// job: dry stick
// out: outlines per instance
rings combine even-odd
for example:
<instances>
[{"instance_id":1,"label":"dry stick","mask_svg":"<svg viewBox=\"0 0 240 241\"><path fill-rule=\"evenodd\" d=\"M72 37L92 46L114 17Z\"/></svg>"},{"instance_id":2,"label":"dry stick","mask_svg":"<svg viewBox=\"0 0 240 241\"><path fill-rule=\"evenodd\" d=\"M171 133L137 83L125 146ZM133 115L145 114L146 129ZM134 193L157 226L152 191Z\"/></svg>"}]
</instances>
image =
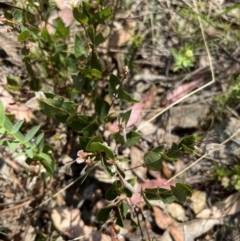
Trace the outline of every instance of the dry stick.
<instances>
[{"instance_id":1,"label":"dry stick","mask_svg":"<svg viewBox=\"0 0 240 241\"><path fill-rule=\"evenodd\" d=\"M215 151L219 151L215 149L211 149L213 150L210 150L205 154L202 156L197 160L190 165L186 168L177 174L175 175L166 182L163 184L165 184L171 181L189 169L193 166L197 164L200 161L206 157L211 153ZM240 128L236 131L238 132L236 132L227 139L220 144L223 145L230 141L232 139L240 132Z\"/></svg>"}]
</instances>

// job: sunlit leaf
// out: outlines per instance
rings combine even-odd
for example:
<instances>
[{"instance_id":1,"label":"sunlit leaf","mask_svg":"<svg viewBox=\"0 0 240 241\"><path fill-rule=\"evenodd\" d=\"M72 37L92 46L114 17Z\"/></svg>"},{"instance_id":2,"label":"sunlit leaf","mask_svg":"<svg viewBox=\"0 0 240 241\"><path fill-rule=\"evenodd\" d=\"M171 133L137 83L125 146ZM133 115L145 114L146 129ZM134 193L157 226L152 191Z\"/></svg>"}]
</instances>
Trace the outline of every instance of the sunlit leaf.
<instances>
[{"instance_id":1,"label":"sunlit leaf","mask_svg":"<svg viewBox=\"0 0 240 241\"><path fill-rule=\"evenodd\" d=\"M2 102L0 99L0 125L3 125L5 121L5 110Z\"/></svg>"},{"instance_id":2,"label":"sunlit leaf","mask_svg":"<svg viewBox=\"0 0 240 241\"><path fill-rule=\"evenodd\" d=\"M77 35L75 35L74 51L74 54L76 58L80 57L80 56L85 54L86 51L85 48L83 40Z\"/></svg>"},{"instance_id":3,"label":"sunlit leaf","mask_svg":"<svg viewBox=\"0 0 240 241\"><path fill-rule=\"evenodd\" d=\"M159 171L161 169L162 165L161 155L158 154L152 151L148 152L144 155L144 163L146 167L152 170Z\"/></svg>"},{"instance_id":4,"label":"sunlit leaf","mask_svg":"<svg viewBox=\"0 0 240 241\"><path fill-rule=\"evenodd\" d=\"M23 42L27 40L28 40L28 39L30 35L30 34L29 30L25 30L23 31L19 34L18 39L19 42Z\"/></svg>"},{"instance_id":5,"label":"sunlit leaf","mask_svg":"<svg viewBox=\"0 0 240 241\"><path fill-rule=\"evenodd\" d=\"M88 21L88 17L86 16L87 15L81 12L76 8L73 8L73 15L76 21L77 21L82 24L86 24Z\"/></svg>"},{"instance_id":6,"label":"sunlit leaf","mask_svg":"<svg viewBox=\"0 0 240 241\"><path fill-rule=\"evenodd\" d=\"M40 128L42 126L36 126L34 127L29 131L28 132L24 139L24 142L28 142L29 141L33 138Z\"/></svg>"}]
</instances>

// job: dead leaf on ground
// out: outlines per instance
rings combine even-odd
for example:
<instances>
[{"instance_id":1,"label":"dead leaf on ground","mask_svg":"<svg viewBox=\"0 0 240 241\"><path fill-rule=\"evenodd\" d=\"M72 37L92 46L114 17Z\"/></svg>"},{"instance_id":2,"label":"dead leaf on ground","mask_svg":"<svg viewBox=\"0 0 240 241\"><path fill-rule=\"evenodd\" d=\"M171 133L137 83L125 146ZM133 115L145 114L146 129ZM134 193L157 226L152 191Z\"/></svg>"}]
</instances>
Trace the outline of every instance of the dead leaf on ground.
<instances>
[{"instance_id":1,"label":"dead leaf on ground","mask_svg":"<svg viewBox=\"0 0 240 241\"><path fill-rule=\"evenodd\" d=\"M28 107L23 104L15 104L15 101L11 94L1 86L0 85L1 100L5 109L7 110L5 111L15 115L16 120L21 120L30 121L34 116L32 112Z\"/></svg>"},{"instance_id":2,"label":"dead leaf on ground","mask_svg":"<svg viewBox=\"0 0 240 241\"><path fill-rule=\"evenodd\" d=\"M231 195L223 201L221 202L219 202L209 210L210 209L205 209L197 215L197 218L203 217L207 217L207 214L209 218L222 218L228 216L233 215L239 212L240 212L240 193L238 192L236 193Z\"/></svg>"},{"instance_id":3,"label":"dead leaf on ground","mask_svg":"<svg viewBox=\"0 0 240 241\"><path fill-rule=\"evenodd\" d=\"M165 230L165 231L161 237L158 241L173 241L173 240L169 232L169 230Z\"/></svg>"},{"instance_id":4,"label":"dead leaf on ground","mask_svg":"<svg viewBox=\"0 0 240 241\"><path fill-rule=\"evenodd\" d=\"M167 163L163 161L162 164L162 171L165 178L170 179L173 175L173 170L170 168L169 167L168 163Z\"/></svg>"},{"instance_id":5,"label":"dead leaf on ground","mask_svg":"<svg viewBox=\"0 0 240 241\"><path fill-rule=\"evenodd\" d=\"M88 241L111 241L111 238L107 235L102 234L98 231L94 231L92 227L85 225L81 218L79 209L73 209L65 207L58 207L54 209L53 208L51 215L52 220L56 228L62 233L66 235L71 238L74 238L86 236L83 240Z\"/></svg>"},{"instance_id":6,"label":"dead leaf on ground","mask_svg":"<svg viewBox=\"0 0 240 241\"><path fill-rule=\"evenodd\" d=\"M131 146L130 155L131 161L130 168L132 168L140 165L144 162L143 161L144 152L138 148L134 146L132 148ZM132 169L134 170L132 171L143 181L144 181L146 176L147 170L147 168L145 167L141 166L137 168Z\"/></svg>"},{"instance_id":7,"label":"dead leaf on ground","mask_svg":"<svg viewBox=\"0 0 240 241\"><path fill-rule=\"evenodd\" d=\"M185 214L185 210L180 204L176 203L172 203L167 205L167 210L168 212L171 216L172 217L177 220L182 222L187 221L187 218Z\"/></svg>"},{"instance_id":8,"label":"dead leaf on ground","mask_svg":"<svg viewBox=\"0 0 240 241\"><path fill-rule=\"evenodd\" d=\"M192 236L194 239L204 234L210 230L211 229L216 225L221 224L221 219L196 219L189 222L187 222L183 224L180 225L185 226L184 229L188 236Z\"/></svg>"},{"instance_id":9,"label":"dead leaf on ground","mask_svg":"<svg viewBox=\"0 0 240 241\"><path fill-rule=\"evenodd\" d=\"M152 207L154 213L155 221L155 222L159 228L164 230L168 228L169 225L175 222L170 216L166 214L159 208L155 206Z\"/></svg>"},{"instance_id":10,"label":"dead leaf on ground","mask_svg":"<svg viewBox=\"0 0 240 241\"><path fill-rule=\"evenodd\" d=\"M171 115L171 125L174 129L174 127L189 128L193 128L199 125L199 123L206 115L209 111L210 110L209 105L198 103L192 103L194 104L189 104L178 106L172 107L170 111Z\"/></svg>"},{"instance_id":11,"label":"dead leaf on ground","mask_svg":"<svg viewBox=\"0 0 240 241\"><path fill-rule=\"evenodd\" d=\"M181 98L186 95L192 90L198 87L199 85L203 80L203 76L200 77L188 83L182 84L178 86L172 91L171 91L167 94L166 98L163 102L162 104L163 106L167 106Z\"/></svg>"},{"instance_id":12,"label":"dead leaf on ground","mask_svg":"<svg viewBox=\"0 0 240 241\"><path fill-rule=\"evenodd\" d=\"M195 214L197 214L205 208L206 204L206 193L198 190L194 190L194 191L190 199L191 199L192 202L190 206L192 210L193 210Z\"/></svg>"},{"instance_id":13,"label":"dead leaf on ground","mask_svg":"<svg viewBox=\"0 0 240 241\"><path fill-rule=\"evenodd\" d=\"M204 234L214 227L214 226L219 224L221 223L221 219L196 219L189 222L184 223L180 224L180 223L171 224L168 229L169 229L170 234L171 234L175 241L192 241L198 237Z\"/></svg>"},{"instance_id":14,"label":"dead leaf on ground","mask_svg":"<svg viewBox=\"0 0 240 241\"><path fill-rule=\"evenodd\" d=\"M170 234L171 234L172 238L173 236L174 241L184 241L184 235L183 226L179 224L171 224L168 229Z\"/></svg>"}]
</instances>

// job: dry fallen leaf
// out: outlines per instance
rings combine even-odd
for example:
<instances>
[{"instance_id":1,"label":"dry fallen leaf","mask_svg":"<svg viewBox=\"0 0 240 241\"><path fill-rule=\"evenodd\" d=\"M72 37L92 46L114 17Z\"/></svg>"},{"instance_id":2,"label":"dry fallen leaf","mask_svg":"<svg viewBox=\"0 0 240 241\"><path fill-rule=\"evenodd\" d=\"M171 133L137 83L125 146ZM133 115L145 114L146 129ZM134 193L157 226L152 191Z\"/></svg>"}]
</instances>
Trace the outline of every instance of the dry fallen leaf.
<instances>
[{"instance_id":1,"label":"dry fallen leaf","mask_svg":"<svg viewBox=\"0 0 240 241\"><path fill-rule=\"evenodd\" d=\"M98 231L94 231L92 227L85 225L83 221L81 220L80 213L79 209L73 209L65 207L57 207L52 210L51 217L54 224L57 229L62 233L73 239L76 238L81 237L85 237L80 240L89 241L111 241L111 237L107 236L109 235L102 234Z\"/></svg>"},{"instance_id":2,"label":"dry fallen leaf","mask_svg":"<svg viewBox=\"0 0 240 241\"><path fill-rule=\"evenodd\" d=\"M167 106L181 98L187 94L192 90L198 87L199 85L203 80L203 76L200 77L188 83L182 84L177 87L172 91L167 94L166 98L163 102L162 104L163 106Z\"/></svg>"},{"instance_id":3,"label":"dry fallen leaf","mask_svg":"<svg viewBox=\"0 0 240 241\"><path fill-rule=\"evenodd\" d=\"M198 190L195 190L192 195L190 199L191 199L192 202L190 206L194 212L196 214L197 214L205 208L206 204L206 193Z\"/></svg>"},{"instance_id":4,"label":"dry fallen leaf","mask_svg":"<svg viewBox=\"0 0 240 241\"><path fill-rule=\"evenodd\" d=\"M0 85L1 100L5 109L6 109L6 112L10 112L10 113L15 115L16 120L22 120L29 121L34 118L34 116L32 112L28 107L23 104L15 104L15 102L11 94L1 86Z\"/></svg>"},{"instance_id":5,"label":"dry fallen leaf","mask_svg":"<svg viewBox=\"0 0 240 241\"><path fill-rule=\"evenodd\" d=\"M221 219L196 219L189 222L187 222L183 224L180 225L185 226L184 229L185 233L186 231L188 236L192 236L194 239L202 235L207 232L211 229L214 228L212 227L221 223Z\"/></svg>"},{"instance_id":6,"label":"dry fallen leaf","mask_svg":"<svg viewBox=\"0 0 240 241\"><path fill-rule=\"evenodd\" d=\"M162 172L165 178L170 179L171 178L173 174L173 170L170 169L167 163L163 161L162 164Z\"/></svg>"},{"instance_id":7,"label":"dry fallen leaf","mask_svg":"<svg viewBox=\"0 0 240 241\"><path fill-rule=\"evenodd\" d=\"M210 212L209 209L205 209L197 215L197 218L204 217L206 217L208 213L209 214L208 218L222 218L228 216L233 215L239 212L240 212L240 193L238 192L236 193L231 195L223 201L218 203L210 209L212 210Z\"/></svg>"},{"instance_id":8,"label":"dry fallen leaf","mask_svg":"<svg viewBox=\"0 0 240 241\"><path fill-rule=\"evenodd\" d=\"M175 222L170 216L166 214L159 208L155 206L152 207L154 213L155 221L158 227L164 230L168 228L169 225Z\"/></svg>"},{"instance_id":9,"label":"dry fallen leaf","mask_svg":"<svg viewBox=\"0 0 240 241\"><path fill-rule=\"evenodd\" d=\"M183 222L187 220L187 218L185 214L185 210L180 204L176 203L172 203L167 205L167 210L168 212L171 216L172 217L177 220Z\"/></svg>"},{"instance_id":10,"label":"dry fallen leaf","mask_svg":"<svg viewBox=\"0 0 240 241\"><path fill-rule=\"evenodd\" d=\"M176 224L171 224L168 229L170 234L171 234L172 238L173 236L174 241L184 241L184 235L183 226L180 224L178 224L174 223Z\"/></svg>"},{"instance_id":11,"label":"dry fallen leaf","mask_svg":"<svg viewBox=\"0 0 240 241\"><path fill-rule=\"evenodd\" d=\"M130 168L132 168L138 166L143 163L143 160L144 152L138 148L134 146L132 148L131 146L130 155L131 161ZM146 167L141 166L137 168L132 169L134 170L133 171L142 181L145 180L147 169Z\"/></svg>"}]
</instances>

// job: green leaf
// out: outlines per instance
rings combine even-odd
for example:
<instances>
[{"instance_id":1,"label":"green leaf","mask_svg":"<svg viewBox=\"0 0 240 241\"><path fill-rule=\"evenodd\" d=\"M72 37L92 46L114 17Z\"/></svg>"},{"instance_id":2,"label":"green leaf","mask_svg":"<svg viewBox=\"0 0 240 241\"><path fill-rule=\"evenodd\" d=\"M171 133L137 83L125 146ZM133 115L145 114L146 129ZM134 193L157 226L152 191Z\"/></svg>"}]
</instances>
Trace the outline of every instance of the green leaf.
<instances>
[{"instance_id":1,"label":"green leaf","mask_svg":"<svg viewBox=\"0 0 240 241\"><path fill-rule=\"evenodd\" d=\"M87 150L87 148L86 148L88 144L91 140L91 138L87 137L80 137L79 140L81 149L83 150Z\"/></svg>"},{"instance_id":2,"label":"green leaf","mask_svg":"<svg viewBox=\"0 0 240 241\"><path fill-rule=\"evenodd\" d=\"M99 33L95 36L95 46L97 46L101 44L106 40L103 36L101 32Z\"/></svg>"},{"instance_id":3,"label":"green leaf","mask_svg":"<svg viewBox=\"0 0 240 241\"><path fill-rule=\"evenodd\" d=\"M95 21L98 23L103 23L112 16L110 7L109 6L103 9L99 12L96 13L94 17L95 17Z\"/></svg>"},{"instance_id":4,"label":"green leaf","mask_svg":"<svg viewBox=\"0 0 240 241\"><path fill-rule=\"evenodd\" d=\"M2 102L0 99L0 125L3 126L5 121L5 116L6 118L5 114L5 110Z\"/></svg>"},{"instance_id":5,"label":"green leaf","mask_svg":"<svg viewBox=\"0 0 240 241\"><path fill-rule=\"evenodd\" d=\"M129 206L125 203L123 201L119 207L119 209L124 219L126 218L129 208Z\"/></svg>"},{"instance_id":6,"label":"green leaf","mask_svg":"<svg viewBox=\"0 0 240 241\"><path fill-rule=\"evenodd\" d=\"M134 145L138 142L141 137L141 135L137 132L131 131L126 134L126 141L125 139L120 133L116 133L112 134L112 136L117 143L122 145L126 147L130 147Z\"/></svg>"},{"instance_id":7,"label":"green leaf","mask_svg":"<svg viewBox=\"0 0 240 241\"><path fill-rule=\"evenodd\" d=\"M4 127L0 127L0 138L4 136L3 135L7 132L6 131Z\"/></svg>"},{"instance_id":8,"label":"green leaf","mask_svg":"<svg viewBox=\"0 0 240 241\"><path fill-rule=\"evenodd\" d=\"M11 152L14 152L17 148L18 146L19 148L20 143L18 141L14 140L15 141L7 141L7 144Z\"/></svg>"},{"instance_id":9,"label":"green leaf","mask_svg":"<svg viewBox=\"0 0 240 241\"><path fill-rule=\"evenodd\" d=\"M69 35L69 29L65 27L65 25L62 20L63 19L58 18L56 19L54 19L53 22L53 26L55 31L54 35L57 37L67 38Z\"/></svg>"},{"instance_id":10,"label":"green leaf","mask_svg":"<svg viewBox=\"0 0 240 241\"><path fill-rule=\"evenodd\" d=\"M183 143L184 145L190 147L188 146L193 146L196 142L196 137L195 139L194 135L189 135L191 136L187 136L182 139L178 145L180 148Z\"/></svg>"},{"instance_id":11,"label":"green leaf","mask_svg":"<svg viewBox=\"0 0 240 241\"><path fill-rule=\"evenodd\" d=\"M103 167L106 174L108 175L109 179L111 179L115 174L115 170L113 173L112 169L112 165L108 165L110 164L108 163L106 158L101 157L102 162L100 163L102 163L102 167Z\"/></svg>"},{"instance_id":12,"label":"green leaf","mask_svg":"<svg viewBox=\"0 0 240 241\"><path fill-rule=\"evenodd\" d=\"M112 209L116 207L115 205L110 205L105 207L104 207L99 210L97 214L97 218L100 223L104 223L108 220L109 216L110 213Z\"/></svg>"},{"instance_id":13,"label":"green leaf","mask_svg":"<svg viewBox=\"0 0 240 241\"><path fill-rule=\"evenodd\" d=\"M7 132L11 133L13 126L11 122L8 118L7 116L5 119L4 125L3 125ZM24 142L24 137L18 130L18 132L11 134L13 135L16 140L17 138L20 142Z\"/></svg>"},{"instance_id":14,"label":"green leaf","mask_svg":"<svg viewBox=\"0 0 240 241\"><path fill-rule=\"evenodd\" d=\"M90 151L88 148L88 147L91 143L96 142L104 143L103 139L102 139L101 135L100 135L93 137L88 143L86 147L86 151Z\"/></svg>"},{"instance_id":15,"label":"green leaf","mask_svg":"<svg viewBox=\"0 0 240 241\"><path fill-rule=\"evenodd\" d=\"M107 200L111 201L112 200L113 200L121 194L120 188L121 190L122 186L122 185L120 181L118 180L116 181L114 181L110 188L107 190L105 195Z\"/></svg>"},{"instance_id":16,"label":"green leaf","mask_svg":"<svg viewBox=\"0 0 240 241\"><path fill-rule=\"evenodd\" d=\"M138 132L131 131L129 132L128 132L126 136L127 140L127 141L125 144L124 142L124 146L130 147L136 144L138 144L136 143L140 140L141 136Z\"/></svg>"},{"instance_id":17,"label":"green leaf","mask_svg":"<svg viewBox=\"0 0 240 241\"><path fill-rule=\"evenodd\" d=\"M150 210L151 208L152 207L147 198L144 191L142 189L141 191L141 196L142 196L145 203L148 207Z\"/></svg>"},{"instance_id":18,"label":"green leaf","mask_svg":"<svg viewBox=\"0 0 240 241\"><path fill-rule=\"evenodd\" d=\"M91 25L87 28L87 32L90 39L93 45L95 44L95 31L92 25Z\"/></svg>"},{"instance_id":19,"label":"green leaf","mask_svg":"<svg viewBox=\"0 0 240 241\"><path fill-rule=\"evenodd\" d=\"M118 98L127 102L133 103L137 103L140 102L134 99L125 91L120 88L119 92L118 93Z\"/></svg>"},{"instance_id":20,"label":"green leaf","mask_svg":"<svg viewBox=\"0 0 240 241\"><path fill-rule=\"evenodd\" d=\"M182 58L182 54L181 53L174 49L172 49L171 52L176 62L180 60Z\"/></svg>"},{"instance_id":21,"label":"green leaf","mask_svg":"<svg viewBox=\"0 0 240 241\"><path fill-rule=\"evenodd\" d=\"M181 183L177 183L175 187L173 186L171 186L171 191L172 189L173 194L178 201L182 203L184 203L186 201L186 197L192 195L192 192L189 186Z\"/></svg>"},{"instance_id":22,"label":"green leaf","mask_svg":"<svg viewBox=\"0 0 240 241\"><path fill-rule=\"evenodd\" d=\"M125 124L126 126L128 122L131 115L131 111L133 111L131 109L127 111L123 114L122 118L122 122L126 123Z\"/></svg>"},{"instance_id":23,"label":"green leaf","mask_svg":"<svg viewBox=\"0 0 240 241\"><path fill-rule=\"evenodd\" d=\"M130 215L131 222L131 226L133 229L137 229L139 227L137 223L135 222L132 212Z\"/></svg>"},{"instance_id":24,"label":"green leaf","mask_svg":"<svg viewBox=\"0 0 240 241\"><path fill-rule=\"evenodd\" d=\"M75 115L77 112L78 105L75 104L75 103L68 101L64 101L64 102L61 107L62 111L58 113L55 117L57 120L63 123L66 123L70 117L70 116L71 115ZM70 113L70 115L68 114Z\"/></svg>"},{"instance_id":25,"label":"green leaf","mask_svg":"<svg viewBox=\"0 0 240 241\"><path fill-rule=\"evenodd\" d=\"M110 98L111 98L112 100L114 93L116 93L117 86L119 88L120 88L121 83L120 79L116 76L112 74L110 76L108 89Z\"/></svg>"},{"instance_id":26,"label":"green leaf","mask_svg":"<svg viewBox=\"0 0 240 241\"><path fill-rule=\"evenodd\" d=\"M88 144L86 150L90 152L97 152L101 153L102 152L107 153L105 154L109 157L107 158L114 159L115 157L113 151L108 147L105 145L99 142L90 142L92 143Z\"/></svg>"},{"instance_id":27,"label":"green leaf","mask_svg":"<svg viewBox=\"0 0 240 241\"><path fill-rule=\"evenodd\" d=\"M167 203L171 203L175 200L174 196L173 196L171 191L163 188L159 188L160 187L156 188L151 188L153 189L146 188L144 191L147 199L150 200L161 200Z\"/></svg>"},{"instance_id":28,"label":"green leaf","mask_svg":"<svg viewBox=\"0 0 240 241\"><path fill-rule=\"evenodd\" d=\"M75 35L74 51L74 54L76 58L77 58L85 54L86 52L85 48L84 43L81 38L77 35Z\"/></svg>"},{"instance_id":29,"label":"green leaf","mask_svg":"<svg viewBox=\"0 0 240 241\"><path fill-rule=\"evenodd\" d=\"M120 227L124 227L124 222L123 221L124 219L122 211L120 207L117 207L116 218L116 224L120 226Z\"/></svg>"},{"instance_id":30,"label":"green leaf","mask_svg":"<svg viewBox=\"0 0 240 241\"><path fill-rule=\"evenodd\" d=\"M159 153L160 154L164 148L164 145L159 145L161 146L158 146L152 149L151 151L157 153Z\"/></svg>"},{"instance_id":31,"label":"green leaf","mask_svg":"<svg viewBox=\"0 0 240 241\"><path fill-rule=\"evenodd\" d=\"M19 34L18 39L19 42L23 42L27 40L29 38L30 34L29 30L25 30L23 31Z\"/></svg>"},{"instance_id":32,"label":"green leaf","mask_svg":"<svg viewBox=\"0 0 240 241\"><path fill-rule=\"evenodd\" d=\"M97 98L95 102L95 110L98 115L98 117L101 123L104 123L105 121L106 116L107 116L110 109L110 105L104 100L103 99Z\"/></svg>"},{"instance_id":33,"label":"green leaf","mask_svg":"<svg viewBox=\"0 0 240 241\"><path fill-rule=\"evenodd\" d=\"M25 151L28 157L32 159L34 157L34 153L32 148L29 148L25 149Z\"/></svg>"},{"instance_id":34,"label":"green leaf","mask_svg":"<svg viewBox=\"0 0 240 241\"><path fill-rule=\"evenodd\" d=\"M19 77L13 77L7 76L7 78L8 88L15 91L18 90L19 90L20 86L20 81Z\"/></svg>"},{"instance_id":35,"label":"green leaf","mask_svg":"<svg viewBox=\"0 0 240 241\"><path fill-rule=\"evenodd\" d=\"M12 123L11 122L6 115L5 118L4 127L10 134L13 127Z\"/></svg>"},{"instance_id":36,"label":"green leaf","mask_svg":"<svg viewBox=\"0 0 240 241\"><path fill-rule=\"evenodd\" d=\"M146 167L150 169L155 171L159 171L161 169L162 165L161 155L158 154L152 151L149 152L144 155L144 163Z\"/></svg>"},{"instance_id":37,"label":"green leaf","mask_svg":"<svg viewBox=\"0 0 240 241\"><path fill-rule=\"evenodd\" d=\"M115 166L119 174L124 178L125 178L125 173L116 163ZM132 184L133 187L135 184ZM136 180L134 177L135 181L136 181Z\"/></svg>"},{"instance_id":38,"label":"green leaf","mask_svg":"<svg viewBox=\"0 0 240 241\"><path fill-rule=\"evenodd\" d=\"M194 154L195 153L195 149L194 148L190 148L183 144L182 145L182 146L185 152L190 154Z\"/></svg>"},{"instance_id":39,"label":"green leaf","mask_svg":"<svg viewBox=\"0 0 240 241\"><path fill-rule=\"evenodd\" d=\"M64 98L60 96L55 95L52 99L49 99L46 92L47 99L41 101L42 103L42 108L44 112L48 117L52 117L59 113L61 110L60 108L62 107L64 100Z\"/></svg>"},{"instance_id":40,"label":"green leaf","mask_svg":"<svg viewBox=\"0 0 240 241\"><path fill-rule=\"evenodd\" d=\"M100 61L98 55L96 51L95 50L92 54L91 65L92 69L96 69L100 71L101 73L102 71L102 69Z\"/></svg>"},{"instance_id":41,"label":"green leaf","mask_svg":"<svg viewBox=\"0 0 240 241\"><path fill-rule=\"evenodd\" d=\"M95 77L99 79L102 79L102 72L96 69L91 69L91 73L92 77Z\"/></svg>"},{"instance_id":42,"label":"green leaf","mask_svg":"<svg viewBox=\"0 0 240 241\"><path fill-rule=\"evenodd\" d=\"M36 126L32 128L27 134L24 139L24 142L28 142L29 141L33 138L40 128L42 126Z\"/></svg>"},{"instance_id":43,"label":"green leaf","mask_svg":"<svg viewBox=\"0 0 240 241\"><path fill-rule=\"evenodd\" d=\"M54 162L51 157L52 156L47 155L49 154L41 153L40 153L36 156L41 159L40 160L40 161L50 175L53 176L54 174Z\"/></svg>"},{"instance_id":44,"label":"green leaf","mask_svg":"<svg viewBox=\"0 0 240 241\"><path fill-rule=\"evenodd\" d=\"M175 162L180 153L180 149L176 143L173 143L171 148L164 153L161 153L162 158L168 161L174 162L174 160Z\"/></svg>"},{"instance_id":45,"label":"green leaf","mask_svg":"<svg viewBox=\"0 0 240 241\"><path fill-rule=\"evenodd\" d=\"M41 32L41 36L43 40L49 43L50 41L51 43L51 37L47 29L45 27Z\"/></svg>"},{"instance_id":46,"label":"green leaf","mask_svg":"<svg viewBox=\"0 0 240 241\"><path fill-rule=\"evenodd\" d=\"M73 15L76 21L77 21L82 24L86 24L88 21L88 17L86 16L87 15L81 12L76 8L73 8Z\"/></svg>"},{"instance_id":47,"label":"green leaf","mask_svg":"<svg viewBox=\"0 0 240 241\"><path fill-rule=\"evenodd\" d=\"M38 135L36 139L35 144L37 145L39 152L42 152L44 147L44 133L42 133Z\"/></svg>"},{"instance_id":48,"label":"green leaf","mask_svg":"<svg viewBox=\"0 0 240 241\"><path fill-rule=\"evenodd\" d=\"M19 131L19 130L24 122L24 120L21 120L16 123L14 125L11 131L12 135L13 134Z\"/></svg>"}]
</instances>

